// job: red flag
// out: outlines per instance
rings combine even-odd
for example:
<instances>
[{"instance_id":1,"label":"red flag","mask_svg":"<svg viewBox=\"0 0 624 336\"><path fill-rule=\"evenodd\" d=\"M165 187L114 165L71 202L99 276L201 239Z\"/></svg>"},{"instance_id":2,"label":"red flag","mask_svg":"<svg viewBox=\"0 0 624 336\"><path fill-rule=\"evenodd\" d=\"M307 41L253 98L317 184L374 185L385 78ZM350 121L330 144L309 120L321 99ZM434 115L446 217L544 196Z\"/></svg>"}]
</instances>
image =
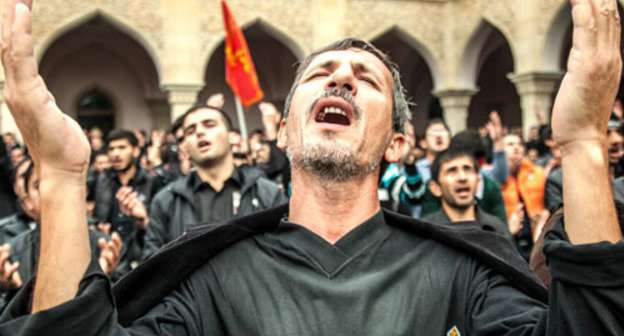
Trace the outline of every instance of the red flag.
<instances>
[{"instance_id":1,"label":"red flag","mask_svg":"<svg viewBox=\"0 0 624 336\"><path fill-rule=\"evenodd\" d=\"M221 0L226 36L225 44L226 72L226 81L245 107L246 108L262 99L264 95L260 87L255 69L247 44L243 35L228 7L225 0Z\"/></svg>"}]
</instances>

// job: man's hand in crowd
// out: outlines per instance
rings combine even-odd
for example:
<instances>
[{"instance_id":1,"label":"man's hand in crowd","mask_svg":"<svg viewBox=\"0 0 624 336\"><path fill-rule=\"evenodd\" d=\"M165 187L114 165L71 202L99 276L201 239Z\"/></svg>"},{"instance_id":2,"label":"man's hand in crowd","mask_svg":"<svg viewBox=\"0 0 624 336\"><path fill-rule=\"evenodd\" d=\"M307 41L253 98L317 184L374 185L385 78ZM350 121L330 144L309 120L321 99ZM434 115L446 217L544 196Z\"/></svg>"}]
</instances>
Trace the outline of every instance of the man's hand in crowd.
<instances>
[{"instance_id":1,"label":"man's hand in crowd","mask_svg":"<svg viewBox=\"0 0 624 336\"><path fill-rule=\"evenodd\" d=\"M608 172L606 140L608 121L619 85L622 65L620 50L620 24L617 4L617 0L572 0L573 27L573 43L568 62L567 71L563 79L553 107L552 125L553 137L559 146L562 154L564 214L566 222L566 230L571 242L575 244L582 244L606 241L614 242L622 238L617 220Z\"/></svg>"},{"instance_id":2,"label":"man's hand in crowd","mask_svg":"<svg viewBox=\"0 0 624 336\"><path fill-rule=\"evenodd\" d=\"M114 232L111 236L111 240L107 242L103 237L98 240L98 244L100 249L100 255L98 260L101 268L110 278L113 274L115 269L120 261L120 257L123 244L120 237L118 233Z\"/></svg>"},{"instance_id":3,"label":"man's hand in crowd","mask_svg":"<svg viewBox=\"0 0 624 336\"><path fill-rule=\"evenodd\" d=\"M141 229L146 229L148 222L148 216L146 208L143 202L138 198L138 193L128 186L125 186L120 188L116 194L116 198L119 204L121 212L127 216L137 219L137 226Z\"/></svg>"},{"instance_id":4,"label":"man's hand in crowd","mask_svg":"<svg viewBox=\"0 0 624 336\"><path fill-rule=\"evenodd\" d=\"M97 226L97 230L98 230L103 233L110 235L112 225L110 224L112 223L99 223Z\"/></svg>"},{"instance_id":5,"label":"man's hand in crowd","mask_svg":"<svg viewBox=\"0 0 624 336\"><path fill-rule=\"evenodd\" d=\"M20 288L23 284L22 279L18 271L19 262L11 263L9 259L10 252L10 248L9 244L5 244L0 247L0 284L4 290L16 290Z\"/></svg>"},{"instance_id":6,"label":"man's hand in crowd","mask_svg":"<svg viewBox=\"0 0 624 336\"><path fill-rule=\"evenodd\" d=\"M39 174L41 207L41 235L40 262L37 271L38 280L34 290L32 309L33 313L52 307L72 299L77 292L79 283L90 262L90 253L87 222L85 186L90 156L89 142L77 122L61 111L38 72L31 32L31 0L5 0L2 25L2 61L5 78L4 99L29 150Z\"/></svg>"},{"instance_id":7,"label":"man's hand in crowd","mask_svg":"<svg viewBox=\"0 0 624 336\"><path fill-rule=\"evenodd\" d=\"M221 93L217 93L212 95L206 100L206 105L214 107L221 109L223 106L225 102L224 95Z\"/></svg>"},{"instance_id":8,"label":"man's hand in crowd","mask_svg":"<svg viewBox=\"0 0 624 336\"><path fill-rule=\"evenodd\" d=\"M499 115L497 111L492 111L489 116L489 120L486 124L486 128L488 132L488 135L492 141L493 145L493 151L503 151L503 145L502 141L503 135L503 128L501 120Z\"/></svg>"},{"instance_id":9,"label":"man's hand in crowd","mask_svg":"<svg viewBox=\"0 0 624 336\"><path fill-rule=\"evenodd\" d=\"M258 106L261 112L262 116L262 121L266 138L269 141L277 139L278 125L281 119L281 116L274 104L267 102L261 102Z\"/></svg>"},{"instance_id":10,"label":"man's hand in crowd","mask_svg":"<svg viewBox=\"0 0 624 336\"><path fill-rule=\"evenodd\" d=\"M508 219L508 226L510 233L514 236L519 233L522 229L524 225L523 226L524 214L524 205L522 204L518 204Z\"/></svg>"}]
</instances>

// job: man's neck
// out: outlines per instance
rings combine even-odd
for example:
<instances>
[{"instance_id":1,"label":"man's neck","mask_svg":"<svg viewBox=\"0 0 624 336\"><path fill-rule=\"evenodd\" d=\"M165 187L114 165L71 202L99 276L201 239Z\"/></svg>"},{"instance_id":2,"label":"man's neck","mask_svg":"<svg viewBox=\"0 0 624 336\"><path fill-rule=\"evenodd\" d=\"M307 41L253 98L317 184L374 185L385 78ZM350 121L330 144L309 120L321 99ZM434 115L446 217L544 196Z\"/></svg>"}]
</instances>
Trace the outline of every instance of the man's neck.
<instances>
[{"instance_id":1,"label":"man's neck","mask_svg":"<svg viewBox=\"0 0 624 336\"><path fill-rule=\"evenodd\" d=\"M234 170L234 164L232 155L227 155L223 160L216 162L209 166L204 166L196 165L196 170L200 180L209 184L210 184L213 189L218 192L222 190L226 181L231 177Z\"/></svg>"},{"instance_id":2,"label":"man's neck","mask_svg":"<svg viewBox=\"0 0 624 336\"><path fill-rule=\"evenodd\" d=\"M426 152L426 156L425 156L429 163L433 163L437 155L437 152L431 151L432 150L427 150Z\"/></svg>"},{"instance_id":3,"label":"man's neck","mask_svg":"<svg viewBox=\"0 0 624 336\"><path fill-rule=\"evenodd\" d=\"M117 171L117 176L119 180L123 186L127 186L131 179L133 178L137 171L137 167L135 164L131 164L131 165L127 170L123 171Z\"/></svg>"},{"instance_id":4,"label":"man's neck","mask_svg":"<svg viewBox=\"0 0 624 336\"><path fill-rule=\"evenodd\" d=\"M476 215L475 206L470 206L466 208L459 208L453 207L444 201L442 201L442 207L446 214L452 222L469 221L476 221Z\"/></svg>"},{"instance_id":5,"label":"man's neck","mask_svg":"<svg viewBox=\"0 0 624 336\"><path fill-rule=\"evenodd\" d=\"M303 226L333 244L353 229L381 210L377 192L377 174L372 174L364 178L340 183L318 178L300 169L292 169L292 195L289 205L289 221Z\"/></svg>"}]
</instances>

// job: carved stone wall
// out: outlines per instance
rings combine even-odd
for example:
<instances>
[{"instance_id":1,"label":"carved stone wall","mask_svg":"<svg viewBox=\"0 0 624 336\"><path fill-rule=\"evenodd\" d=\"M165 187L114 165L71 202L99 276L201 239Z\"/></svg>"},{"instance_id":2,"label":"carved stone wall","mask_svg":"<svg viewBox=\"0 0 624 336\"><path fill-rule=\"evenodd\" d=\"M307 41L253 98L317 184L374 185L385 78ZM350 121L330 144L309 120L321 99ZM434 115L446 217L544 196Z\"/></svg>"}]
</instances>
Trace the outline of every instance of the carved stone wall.
<instances>
[{"instance_id":1,"label":"carved stone wall","mask_svg":"<svg viewBox=\"0 0 624 336\"><path fill-rule=\"evenodd\" d=\"M397 26L429 53L439 70L441 90L466 89L458 86L462 58L469 42L484 20L490 23L505 36L515 58L516 73L540 72L548 33L556 16L567 0L228 0L229 5L239 24L244 28L260 19L283 37L283 43L297 53L304 54L333 39L353 36L370 40ZM161 85L196 85L201 83L210 57L224 37L220 1L210 0L35 0L33 32L37 57L41 57L52 40L99 11L146 48L159 68ZM176 11L180 6L184 7L184 11Z\"/></svg>"}]
</instances>

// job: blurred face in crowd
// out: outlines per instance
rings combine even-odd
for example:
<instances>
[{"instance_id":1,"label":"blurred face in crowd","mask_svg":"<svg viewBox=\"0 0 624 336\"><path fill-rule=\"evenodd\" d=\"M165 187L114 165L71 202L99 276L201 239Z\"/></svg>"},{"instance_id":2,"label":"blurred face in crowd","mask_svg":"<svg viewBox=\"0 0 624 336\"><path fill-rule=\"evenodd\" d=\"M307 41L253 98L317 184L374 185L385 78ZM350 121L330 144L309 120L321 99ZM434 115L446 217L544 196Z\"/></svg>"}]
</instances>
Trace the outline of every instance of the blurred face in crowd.
<instances>
[{"instance_id":1,"label":"blurred face in crowd","mask_svg":"<svg viewBox=\"0 0 624 336\"><path fill-rule=\"evenodd\" d=\"M269 162L270 152L270 148L269 144L261 142L256 144L256 148L252 151L253 158L256 163L265 164Z\"/></svg>"},{"instance_id":2,"label":"blurred face in crowd","mask_svg":"<svg viewBox=\"0 0 624 336\"><path fill-rule=\"evenodd\" d=\"M443 202L452 207L458 209L465 209L474 205L475 196L479 180L474 161L470 156L460 156L449 161L441 165L439 174L438 181L434 181L430 184L432 193L441 198Z\"/></svg>"},{"instance_id":3,"label":"blurred face in crowd","mask_svg":"<svg viewBox=\"0 0 624 336\"><path fill-rule=\"evenodd\" d=\"M3 141L6 147L7 146L9 148L15 145L16 143L15 135L11 133L7 133L3 135Z\"/></svg>"},{"instance_id":4,"label":"blurred face in crowd","mask_svg":"<svg viewBox=\"0 0 624 336\"><path fill-rule=\"evenodd\" d=\"M100 173L107 169L111 167L111 162L109 156L105 154L98 154L94 159L93 165L93 169L99 173Z\"/></svg>"},{"instance_id":5,"label":"blurred face in crowd","mask_svg":"<svg viewBox=\"0 0 624 336\"><path fill-rule=\"evenodd\" d=\"M129 170L135 163L136 158L140 155L140 149L137 147L133 147L128 139L119 139L117 140L113 140L108 143L108 147L107 152L111 163L115 171L120 172L125 172Z\"/></svg>"},{"instance_id":6,"label":"blurred face in crowd","mask_svg":"<svg viewBox=\"0 0 624 336\"><path fill-rule=\"evenodd\" d=\"M207 108L201 108L187 115L183 122L184 136L184 146L190 157L191 162L201 167L210 167L221 161L231 154L229 130L226 122L219 111Z\"/></svg>"},{"instance_id":7,"label":"blurred face in crowd","mask_svg":"<svg viewBox=\"0 0 624 336\"><path fill-rule=\"evenodd\" d=\"M539 158L539 151L535 148L530 148L529 150L528 148L527 155L528 159L534 162Z\"/></svg>"},{"instance_id":8,"label":"blurred face in crowd","mask_svg":"<svg viewBox=\"0 0 624 336\"><path fill-rule=\"evenodd\" d=\"M513 170L517 168L520 164L523 158L524 154L524 145L522 140L519 136L514 134L510 134L503 138L503 145L508 162L509 167Z\"/></svg>"},{"instance_id":9,"label":"blurred face in crowd","mask_svg":"<svg viewBox=\"0 0 624 336\"><path fill-rule=\"evenodd\" d=\"M609 127L607 134L607 140L608 152L609 160L610 164L617 164L620 160L624 154L624 137L620 131L619 127Z\"/></svg>"},{"instance_id":10,"label":"blurred face in crowd","mask_svg":"<svg viewBox=\"0 0 624 336\"><path fill-rule=\"evenodd\" d=\"M103 135L103 132L100 130L96 128L94 128L89 131L89 139L95 139L97 138L102 139Z\"/></svg>"},{"instance_id":11,"label":"blurred face in crowd","mask_svg":"<svg viewBox=\"0 0 624 336\"><path fill-rule=\"evenodd\" d=\"M374 55L360 49L352 49L324 52L315 57L304 71L293 95L287 120L282 122L279 134L279 143L282 148L285 144L294 169L303 169L317 176L333 181L342 182L356 178L363 178L374 172L391 141L394 134L392 126L393 94L393 80L389 69Z\"/></svg>"},{"instance_id":12,"label":"blurred face in crowd","mask_svg":"<svg viewBox=\"0 0 624 336\"><path fill-rule=\"evenodd\" d=\"M23 202L25 209L31 218L38 220L40 219L41 208L40 204L39 183L38 175L35 168L31 171L31 176L28 182L28 191L26 192L26 196Z\"/></svg>"},{"instance_id":13,"label":"blurred face in crowd","mask_svg":"<svg viewBox=\"0 0 624 336\"><path fill-rule=\"evenodd\" d=\"M32 162L30 160L26 162L25 162L16 168L15 176L15 180L13 186L14 191L17 196L22 200L25 196L25 190L23 174L25 173Z\"/></svg>"},{"instance_id":14,"label":"blurred face in crowd","mask_svg":"<svg viewBox=\"0 0 624 336\"><path fill-rule=\"evenodd\" d=\"M11 150L10 155L13 166L15 166L25 158L24 152L22 148L20 147L16 147Z\"/></svg>"},{"instance_id":15,"label":"blurred face in crowd","mask_svg":"<svg viewBox=\"0 0 624 336\"><path fill-rule=\"evenodd\" d=\"M539 128L537 127L532 127L530 130L530 140L539 140L540 137L539 132Z\"/></svg>"},{"instance_id":16,"label":"blurred face in crowd","mask_svg":"<svg viewBox=\"0 0 624 336\"><path fill-rule=\"evenodd\" d=\"M434 123L427 128L425 132L425 136L424 140L426 147L425 149L433 153L437 153L441 152L445 150L449 147L450 143L450 134L446 126L442 123Z\"/></svg>"},{"instance_id":17,"label":"blurred face in crowd","mask_svg":"<svg viewBox=\"0 0 624 336\"><path fill-rule=\"evenodd\" d=\"M91 146L92 150L96 151L101 149L103 146L103 142L102 138L92 138L90 141Z\"/></svg>"}]
</instances>

